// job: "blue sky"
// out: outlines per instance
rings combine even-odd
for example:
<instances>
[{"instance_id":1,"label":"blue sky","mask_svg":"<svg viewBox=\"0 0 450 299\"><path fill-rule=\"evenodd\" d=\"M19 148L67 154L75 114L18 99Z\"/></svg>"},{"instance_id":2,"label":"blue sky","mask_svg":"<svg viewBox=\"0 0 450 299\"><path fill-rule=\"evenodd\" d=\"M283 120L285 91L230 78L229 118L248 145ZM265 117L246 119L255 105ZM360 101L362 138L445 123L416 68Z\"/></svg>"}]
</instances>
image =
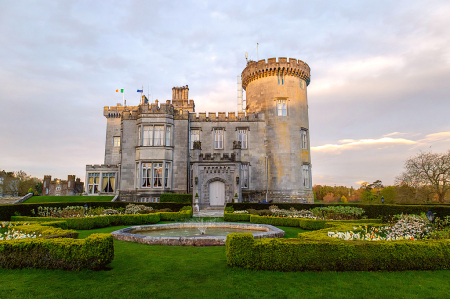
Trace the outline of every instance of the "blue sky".
<instances>
[{"instance_id":1,"label":"blue sky","mask_svg":"<svg viewBox=\"0 0 450 299\"><path fill-rule=\"evenodd\" d=\"M0 11L0 105L0 169L11 171L21 169L34 176L42 178L45 173L61 179L72 173L84 179L85 165L103 163L106 120L102 115L103 106L111 106L122 101L122 97L114 92L116 88L124 88L128 105L137 105L139 100L136 89L142 86L151 99L170 100L172 87L189 84L191 98L195 100L197 112L210 111L236 111L236 79L245 66L245 51L252 60L257 58L256 43L259 43L258 59L274 57L293 57L307 62L311 68L311 83L308 88L313 184L359 186L357 182L381 180L386 184L392 184L401 171L405 159L422 151L445 152L450 147L450 3L445 1L285 1L161 1L6 1Z\"/></svg>"}]
</instances>

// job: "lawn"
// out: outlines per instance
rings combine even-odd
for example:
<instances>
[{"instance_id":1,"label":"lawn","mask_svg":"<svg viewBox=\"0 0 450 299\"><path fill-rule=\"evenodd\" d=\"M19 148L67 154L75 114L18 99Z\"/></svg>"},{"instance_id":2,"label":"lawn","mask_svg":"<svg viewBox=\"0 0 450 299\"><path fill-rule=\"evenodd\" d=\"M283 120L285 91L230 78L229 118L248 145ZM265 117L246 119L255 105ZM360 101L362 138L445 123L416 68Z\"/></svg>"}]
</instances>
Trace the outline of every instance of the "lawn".
<instances>
[{"instance_id":1,"label":"lawn","mask_svg":"<svg viewBox=\"0 0 450 299\"><path fill-rule=\"evenodd\" d=\"M86 201L93 202L107 202L111 201L114 197L115 196L34 196L24 202L25 203L49 203L70 202L82 202Z\"/></svg>"},{"instance_id":2,"label":"lawn","mask_svg":"<svg viewBox=\"0 0 450 299\"><path fill-rule=\"evenodd\" d=\"M120 241L115 241L115 257L108 270L100 271L83 271L75 272L55 270L8 270L0 269L0 298L7 298L225 298L404 298L446 298L450 292L450 271L363 272L302 272L290 273L246 270L226 266L225 246L205 247L147 245ZM93 233L108 233L126 226L117 226L85 231L80 231L80 238L84 238ZM300 229L279 227L286 230L288 237L296 236Z\"/></svg>"}]
</instances>

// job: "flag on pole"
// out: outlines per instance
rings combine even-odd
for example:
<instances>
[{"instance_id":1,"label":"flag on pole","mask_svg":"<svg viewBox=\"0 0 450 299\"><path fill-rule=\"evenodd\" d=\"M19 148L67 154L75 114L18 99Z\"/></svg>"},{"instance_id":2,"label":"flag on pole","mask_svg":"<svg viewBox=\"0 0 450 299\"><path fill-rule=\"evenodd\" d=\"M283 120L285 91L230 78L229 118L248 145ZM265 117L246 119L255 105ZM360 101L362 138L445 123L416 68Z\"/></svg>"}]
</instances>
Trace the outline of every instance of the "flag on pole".
<instances>
[{"instance_id":1,"label":"flag on pole","mask_svg":"<svg viewBox=\"0 0 450 299\"><path fill-rule=\"evenodd\" d=\"M124 93L124 89L116 89L116 92Z\"/></svg>"},{"instance_id":2,"label":"flag on pole","mask_svg":"<svg viewBox=\"0 0 450 299\"><path fill-rule=\"evenodd\" d=\"M143 90L144 89L137 89L137 92L141 92L142 94Z\"/></svg>"}]
</instances>

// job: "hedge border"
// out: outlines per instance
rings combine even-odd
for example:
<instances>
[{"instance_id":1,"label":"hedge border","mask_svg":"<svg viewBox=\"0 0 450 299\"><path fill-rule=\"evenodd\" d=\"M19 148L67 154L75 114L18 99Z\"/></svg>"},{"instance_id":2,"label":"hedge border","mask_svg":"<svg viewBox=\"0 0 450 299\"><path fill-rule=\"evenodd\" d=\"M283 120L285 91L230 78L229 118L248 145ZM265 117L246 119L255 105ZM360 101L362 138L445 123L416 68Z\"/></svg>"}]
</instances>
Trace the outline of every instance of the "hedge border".
<instances>
[{"instance_id":1,"label":"hedge border","mask_svg":"<svg viewBox=\"0 0 450 299\"><path fill-rule=\"evenodd\" d=\"M370 271L385 270L389 271L450 269L450 240L388 241L349 241L332 238L327 236L327 231L344 231L352 229L356 222L346 223L345 221L327 222L327 228L311 232L299 233L299 239L265 239L255 240L251 234L228 234L226 245L227 265L259 270L298 271ZM361 221L361 225L365 224Z\"/></svg>"},{"instance_id":2,"label":"hedge border","mask_svg":"<svg viewBox=\"0 0 450 299\"><path fill-rule=\"evenodd\" d=\"M169 193L164 193L160 195L160 203L179 203L188 204L192 205L192 194L187 194Z\"/></svg>"},{"instance_id":3,"label":"hedge border","mask_svg":"<svg viewBox=\"0 0 450 299\"><path fill-rule=\"evenodd\" d=\"M85 269L98 270L102 269L114 259L114 252L113 239L111 234L93 234L85 239L59 238L46 239L44 238L26 239L5 241L0 241L0 267L8 269L35 268L72 270L80 270Z\"/></svg>"},{"instance_id":4,"label":"hedge border","mask_svg":"<svg viewBox=\"0 0 450 299\"><path fill-rule=\"evenodd\" d=\"M137 204L141 205L150 206L157 210L169 208L174 211L177 212L183 207L187 205L182 203L150 203L128 202L64 202L62 203L35 203L29 204L25 203L21 204L0 205L0 221L9 221L11 217L18 213L22 216L34 216L31 212L34 208L36 211L39 206L46 207L57 207L64 208L68 206L83 206L86 204L90 207L121 208L125 208L129 204Z\"/></svg>"},{"instance_id":5,"label":"hedge border","mask_svg":"<svg viewBox=\"0 0 450 299\"><path fill-rule=\"evenodd\" d=\"M334 204L327 204L317 203L313 204L299 203L227 203L226 207L232 207L235 211L251 209L260 210L269 209L269 206L276 205L281 209L285 209L289 210L292 206L297 210L307 209L308 210L318 207L335 206L349 206L363 208L366 216L371 219L386 217L403 213L404 214L418 214L425 213L429 210L436 214L437 217L442 217L450 215L450 205L405 205L383 204L346 204L342 203Z\"/></svg>"}]
</instances>

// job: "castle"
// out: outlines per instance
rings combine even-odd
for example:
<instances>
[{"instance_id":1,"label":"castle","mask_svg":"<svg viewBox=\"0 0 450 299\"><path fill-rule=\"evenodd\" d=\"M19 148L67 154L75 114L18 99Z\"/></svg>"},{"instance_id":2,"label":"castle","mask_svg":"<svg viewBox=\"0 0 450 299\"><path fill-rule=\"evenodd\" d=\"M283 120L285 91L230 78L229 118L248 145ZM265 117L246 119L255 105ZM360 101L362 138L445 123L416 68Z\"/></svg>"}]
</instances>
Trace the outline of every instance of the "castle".
<instances>
[{"instance_id":1,"label":"castle","mask_svg":"<svg viewBox=\"0 0 450 299\"><path fill-rule=\"evenodd\" d=\"M307 90L310 80L310 68L305 62L291 58L271 58L267 60L249 61L242 73L242 86L246 93L246 112L195 113L195 102L189 99L189 86L172 88L172 101L149 103L144 95L139 106L121 106L103 107L107 123L104 165L86 165L86 194L119 194L120 201L158 202L161 193L192 193L194 203L200 208L223 206L229 202L255 201L292 202L313 202L309 133Z\"/></svg>"},{"instance_id":2,"label":"castle","mask_svg":"<svg viewBox=\"0 0 450 299\"><path fill-rule=\"evenodd\" d=\"M83 193L84 183L80 181L80 178L76 178L75 175L68 175L68 180L63 180L55 178L53 181L51 175L44 175L43 185L43 189L41 195L56 196L71 196Z\"/></svg>"}]
</instances>

